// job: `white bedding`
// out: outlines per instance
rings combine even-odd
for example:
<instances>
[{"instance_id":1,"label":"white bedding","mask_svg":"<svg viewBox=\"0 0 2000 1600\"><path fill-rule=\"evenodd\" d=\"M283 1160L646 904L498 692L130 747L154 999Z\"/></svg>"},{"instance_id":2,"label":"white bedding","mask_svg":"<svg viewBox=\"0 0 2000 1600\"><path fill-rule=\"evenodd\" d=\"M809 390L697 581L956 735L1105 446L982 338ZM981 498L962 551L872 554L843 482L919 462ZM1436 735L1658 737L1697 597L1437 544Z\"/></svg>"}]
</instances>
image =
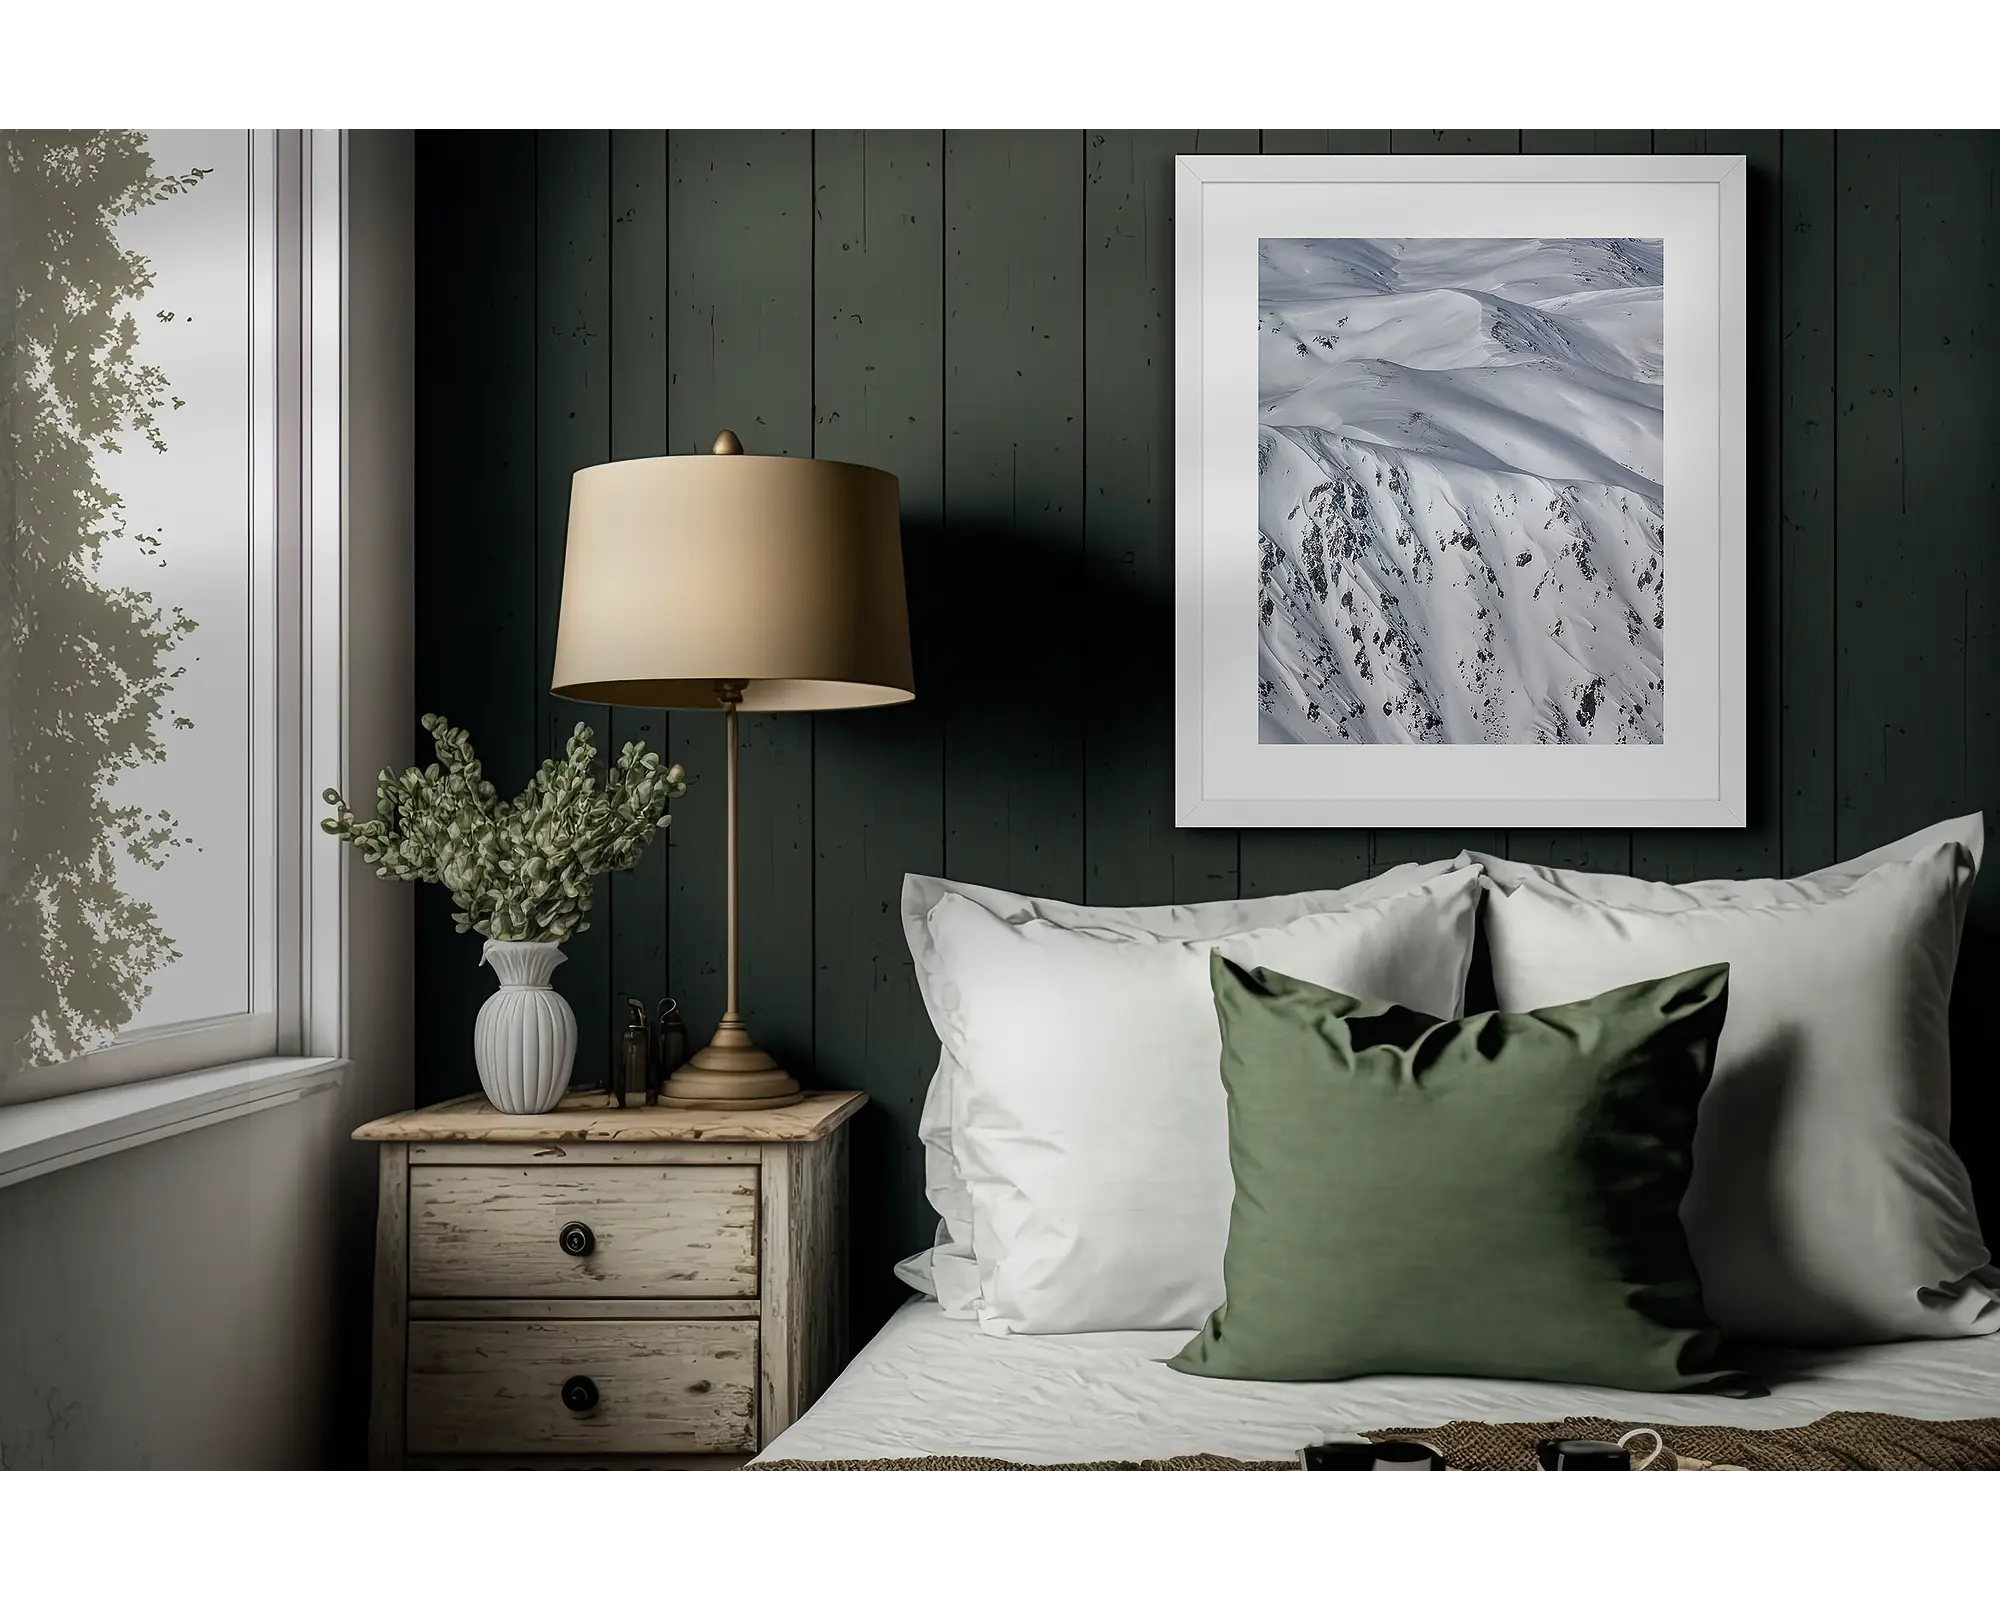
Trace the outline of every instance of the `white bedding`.
<instances>
[{"instance_id":1,"label":"white bedding","mask_svg":"<svg viewBox=\"0 0 2000 1600\"><path fill-rule=\"evenodd\" d=\"M1180 1374L1161 1365L1190 1335L1171 1331L996 1337L922 1299L903 1306L807 1413L764 1452L762 1459L854 1459L973 1454L1030 1463L1152 1459L1204 1451L1242 1459L1284 1458L1301 1445L1381 1427L1430 1425L1453 1420L1551 1420L1572 1416L1767 1427L1800 1425L1835 1410L1871 1410L1929 1419L2000 1416L2000 1335L1919 1341L1834 1352L1774 1353L1758 1367L1772 1393L1761 1399L1666 1395L1501 1380L1386 1377L1320 1384L1226 1382Z\"/></svg>"}]
</instances>

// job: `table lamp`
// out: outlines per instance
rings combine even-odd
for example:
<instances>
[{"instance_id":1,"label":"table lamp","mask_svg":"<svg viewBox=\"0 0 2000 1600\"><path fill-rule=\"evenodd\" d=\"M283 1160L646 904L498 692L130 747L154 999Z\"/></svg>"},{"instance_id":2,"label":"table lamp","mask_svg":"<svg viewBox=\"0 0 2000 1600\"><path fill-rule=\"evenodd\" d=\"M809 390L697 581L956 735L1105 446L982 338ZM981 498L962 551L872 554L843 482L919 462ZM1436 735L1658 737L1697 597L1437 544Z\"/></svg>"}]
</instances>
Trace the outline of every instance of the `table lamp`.
<instances>
[{"instance_id":1,"label":"table lamp","mask_svg":"<svg viewBox=\"0 0 2000 1600\"><path fill-rule=\"evenodd\" d=\"M800 1100L798 1083L752 1041L739 1009L738 712L816 711L894 704L915 697L900 544L898 480L881 470L833 461L746 455L733 432L723 430L710 454L626 460L583 469L573 479L552 693L611 706L721 710L726 726L726 1010L712 1039L661 1086L662 1103L692 1109L765 1109Z\"/></svg>"}]
</instances>

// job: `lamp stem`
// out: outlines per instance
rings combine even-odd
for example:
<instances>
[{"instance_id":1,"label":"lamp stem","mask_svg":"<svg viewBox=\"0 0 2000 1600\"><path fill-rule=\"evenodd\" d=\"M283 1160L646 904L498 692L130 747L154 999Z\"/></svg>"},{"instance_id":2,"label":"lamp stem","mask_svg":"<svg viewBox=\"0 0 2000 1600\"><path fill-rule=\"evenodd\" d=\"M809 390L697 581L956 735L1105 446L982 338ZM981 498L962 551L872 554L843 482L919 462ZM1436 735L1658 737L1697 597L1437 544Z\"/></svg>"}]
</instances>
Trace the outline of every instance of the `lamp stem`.
<instances>
[{"instance_id":1,"label":"lamp stem","mask_svg":"<svg viewBox=\"0 0 2000 1600\"><path fill-rule=\"evenodd\" d=\"M725 717L727 810L726 833L726 1019L739 1020L739 806L740 784L739 711L741 692L733 686L724 686L727 693Z\"/></svg>"},{"instance_id":2,"label":"lamp stem","mask_svg":"<svg viewBox=\"0 0 2000 1600\"><path fill-rule=\"evenodd\" d=\"M709 1044L676 1070L662 1087L661 1104L688 1109L768 1109L793 1104L803 1098L798 1085L768 1054L755 1046L740 1015L739 970L740 739L739 714L744 684L721 680L715 684L716 699L725 711L726 771L726 914L725 1011Z\"/></svg>"}]
</instances>

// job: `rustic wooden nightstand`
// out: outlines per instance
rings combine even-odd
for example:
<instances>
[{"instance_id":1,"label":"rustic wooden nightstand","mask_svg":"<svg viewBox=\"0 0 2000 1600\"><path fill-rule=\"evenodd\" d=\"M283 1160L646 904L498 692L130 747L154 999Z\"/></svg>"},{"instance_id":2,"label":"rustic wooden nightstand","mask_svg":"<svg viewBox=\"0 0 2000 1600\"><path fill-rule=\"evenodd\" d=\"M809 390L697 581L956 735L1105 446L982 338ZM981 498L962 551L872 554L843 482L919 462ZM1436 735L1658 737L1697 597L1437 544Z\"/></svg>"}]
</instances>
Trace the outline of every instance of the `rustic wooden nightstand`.
<instances>
[{"instance_id":1,"label":"rustic wooden nightstand","mask_svg":"<svg viewBox=\"0 0 2000 1600\"><path fill-rule=\"evenodd\" d=\"M760 1112L615 1109L604 1095L573 1095L544 1116L504 1116L477 1095L366 1124L353 1137L381 1143L370 1452L371 1466L594 1463L598 1465L733 1466L774 1438L818 1396L845 1361L847 1308L847 1121L867 1098L859 1093L814 1093L797 1106Z\"/></svg>"}]
</instances>

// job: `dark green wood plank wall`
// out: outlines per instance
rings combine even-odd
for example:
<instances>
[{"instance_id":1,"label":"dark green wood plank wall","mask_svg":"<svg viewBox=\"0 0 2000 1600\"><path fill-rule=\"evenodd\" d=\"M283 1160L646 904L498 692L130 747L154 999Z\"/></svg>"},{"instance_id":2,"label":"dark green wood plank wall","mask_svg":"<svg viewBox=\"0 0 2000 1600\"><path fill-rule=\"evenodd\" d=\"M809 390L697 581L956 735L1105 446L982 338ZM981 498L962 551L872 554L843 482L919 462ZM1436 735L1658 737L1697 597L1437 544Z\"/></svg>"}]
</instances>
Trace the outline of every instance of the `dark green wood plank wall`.
<instances>
[{"instance_id":1,"label":"dark green wood plank wall","mask_svg":"<svg viewBox=\"0 0 2000 1600\"><path fill-rule=\"evenodd\" d=\"M617 131L610 135L608 180L610 199L609 325L619 336L607 341L610 458L623 459L660 455L668 450L667 368L668 218L667 151L665 133ZM602 913L610 942L610 992L638 997L650 1008L668 991L667 946L668 849L653 848L632 871L613 880ZM637 740L656 750L667 746L667 713L656 709L614 708L609 716L612 748Z\"/></svg>"},{"instance_id":2,"label":"dark green wood plank wall","mask_svg":"<svg viewBox=\"0 0 2000 1600\"><path fill-rule=\"evenodd\" d=\"M824 1079L869 1092L871 1109L854 1127L852 1225L877 1270L872 1284L859 1275L857 1304L868 1315L892 1293L879 1268L929 1242L917 1121L937 1044L913 981L901 931L898 890L903 872L942 873L945 859L945 694L926 692L951 637L952 570L945 521L945 149L941 132L820 133L815 153L815 443L819 454L876 465L899 476L913 645L927 688L911 706L819 715L815 732L815 1049Z\"/></svg>"},{"instance_id":3,"label":"dark green wood plank wall","mask_svg":"<svg viewBox=\"0 0 2000 1600\"><path fill-rule=\"evenodd\" d=\"M600 753L609 745L611 710L560 698L546 692L553 672L570 480L577 468L610 459L611 280L609 135L601 132L565 131L537 136L535 172L536 264L535 301L536 363L535 391L536 681L541 690L536 755L543 760L559 757L576 725L590 726ZM611 900L607 895L587 927L567 942L559 984L576 1008L580 1060L607 1060L613 1021L605 1000L611 972Z\"/></svg>"},{"instance_id":4,"label":"dark green wood plank wall","mask_svg":"<svg viewBox=\"0 0 2000 1600\"><path fill-rule=\"evenodd\" d=\"M1093 698L1084 675L1083 473L1084 451L1084 139L1080 133L1038 131L945 134L945 520L957 595L944 659L946 871L953 876L1071 900L1084 898L1084 705Z\"/></svg>"},{"instance_id":5,"label":"dark green wood plank wall","mask_svg":"<svg viewBox=\"0 0 2000 1600\"><path fill-rule=\"evenodd\" d=\"M1147 669L1171 655L1173 576L1173 299L1172 158L1176 152L1257 153L1258 133L1248 132L1091 132L1085 169L1083 601L1091 622L1084 632L1083 683L1120 687L1120 715L1088 720L1084 806L1086 898L1094 904L1136 904L1234 898L1239 888L1238 840L1232 832L1175 829L1172 812L1172 693L1168 678Z\"/></svg>"},{"instance_id":6,"label":"dark green wood plank wall","mask_svg":"<svg viewBox=\"0 0 2000 1600\"><path fill-rule=\"evenodd\" d=\"M754 451L865 460L899 475L921 698L894 711L745 719L745 988L757 1036L813 1082L866 1088L875 1102L856 1130L856 1316L870 1326L898 1297L887 1266L929 1236L915 1123L937 1050L911 980L896 906L904 871L937 871L1108 904L1285 892L1475 845L1530 859L1671 877L1802 871L2000 799L2000 139L1984 134L1408 130L1077 132L430 133L420 136L419 704L470 726L496 782L516 787L579 719L614 739L662 739L695 779L663 851L613 886L558 979L583 1022L583 1075L599 1073L621 993L679 995L698 1043L721 1003L720 727L713 716L600 711L547 697L569 472L596 459L703 449L727 425ZM1737 832L1179 831L1172 826L1168 616L1172 579L1172 154L1740 151L1750 157L1751 828ZM2000 1099L1983 1064L1995 1042L1977 1003L2000 973L2000 873L1981 888L1960 984L1958 1129L1990 1216L2000 1209ZM470 1019L490 984L428 890L418 900L423 1096L471 1088Z\"/></svg>"}]
</instances>

